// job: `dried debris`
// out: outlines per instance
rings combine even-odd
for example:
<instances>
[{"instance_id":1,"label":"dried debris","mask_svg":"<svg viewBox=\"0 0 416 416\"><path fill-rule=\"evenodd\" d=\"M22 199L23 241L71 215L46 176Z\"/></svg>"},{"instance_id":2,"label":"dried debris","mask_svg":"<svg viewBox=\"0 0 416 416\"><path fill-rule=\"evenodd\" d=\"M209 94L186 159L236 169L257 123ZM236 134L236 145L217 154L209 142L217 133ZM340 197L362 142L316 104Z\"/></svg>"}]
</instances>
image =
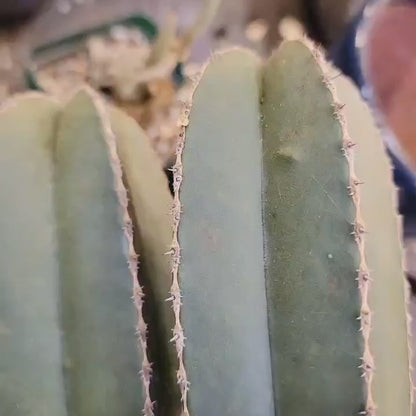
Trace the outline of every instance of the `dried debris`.
<instances>
[{"instance_id":1,"label":"dried debris","mask_svg":"<svg viewBox=\"0 0 416 416\"><path fill-rule=\"evenodd\" d=\"M77 86L88 83L101 92L111 101L123 109L134 118L146 131L156 151L166 167L170 163L174 155L179 128L177 122L183 101L187 100L192 90L192 80L199 67L191 64L185 65L184 74L184 82L179 88L175 83L171 75L174 68L169 67L169 71L161 72L160 76L150 77L141 83L142 75L147 71L149 59L154 56L152 46L138 29L114 26L107 36L99 36L95 35L88 38L83 49L74 54L49 63L37 71L36 77L39 84L44 90L53 95L63 98L67 97ZM165 50L162 55L167 55Z\"/></svg>"},{"instance_id":2,"label":"dried debris","mask_svg":"<svg viewBox=\"0 0 416 416\"><path fill-rule=\"evenodd\" d=\"M247 39L254 43L258 43L263 41L265 38L269 30L269 26L267 22L263 19L258 19L251 21L247 26L245 30L245 35Z\"/></svg>"},{"instance_id":3,"label":"dried debris","mask_svg":"<svg viewBox=\"0 0 416 416\"><path fill-rule=\"evenodd\" d=\"M168 79L154 81L148 84L148 91L149 95L146 101L141 105L126 101L118 101L117 103L124 111L137 120L140 125L144 128L155 149L165 166L170 166L173 164L178 135L180 132L180 126L178 122L182 109L183 103L188 102L193 90L193 86L192 77L187 77L184 84L181 88L177 89L172 80Z\"/></svg>"},{"instance_id":4,"label":"dried debris","mask_svg":"<svg viewBox=\"0 0 416 416\"><path fill-rule=\"evenodd\" d=\"M139 74L143 73L148 66L148 62L151 52L151 46L142 34L137 30L120 27L114 27L111 32L109 38L105 38L101 36L93 36L88 39L86 46L89 65L88 66L88 80L94 88L101 89L105 88L113 93L118 99L127 101L142 100L144 92L140 87Z\"/></svg>"},{"instance_id":5,"label":"dried debris","mask_svg":"<svg viewBox=\"0 0 416 416\"><path fill-rule=\"evenodd\" d=\"M58 97L65 98L76 86L87 82L88 78L89 66L88 57L86 51L82 50L82 51L66 57L60 60L53 61L36 71L36 79L39 86L47 92Z\"/></svg>"},{"instance_id":6,"label":"dried debris","mask_svg":"<svg viewBox=\"0 0 416 416\"><path fill-rule=\"evenodd\" d=\"M138 29L115 25L106 35L92 35L87 38L83 48L76 53L51 62L36 71L37 83L46 91L56 96L65 98L80 84L88 83L136 119L148 134L156 151L166 166L173 160L179 128L177 124L183 101L187 101L188 97L192 90L192 75L195 71L195 67L187 64L191 48L196 38L209 27L220 5L221 0L206 0L200 14L193 25L180 37L177 33L177 17L173 14L169 15L155 42L151 44ZM179 62L184 64L184 81L179 87L172 76ZM68 0L60 0L61 4L68 3Z\"/></svg>"}]
</instances>

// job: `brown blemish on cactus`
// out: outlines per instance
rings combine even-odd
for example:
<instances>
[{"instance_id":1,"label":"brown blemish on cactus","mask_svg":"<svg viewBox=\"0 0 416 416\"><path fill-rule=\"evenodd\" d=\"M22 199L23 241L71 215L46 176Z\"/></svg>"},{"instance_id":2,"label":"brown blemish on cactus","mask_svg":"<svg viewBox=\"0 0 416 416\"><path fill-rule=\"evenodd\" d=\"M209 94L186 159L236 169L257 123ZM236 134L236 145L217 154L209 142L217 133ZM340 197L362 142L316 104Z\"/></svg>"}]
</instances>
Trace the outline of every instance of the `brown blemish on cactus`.
<instances>
[{"instance_id":1,"label":"brown blemish on cactus","mask_svg":"<svg viewBox=\"0 0 416 416\"><path fill-rule=\"evenodd\" d=\"M82 88L90 95L96 108L98 114L102 123L104 136L106 141L110 164L114 175L114 185L120 205L124 225L123 229L128 246L129 256L129 269L131 274L133 286L133 298L138 314L138 320L137 333L143 354L141 375L145 391L145 402L143 412L143 416L154 416L153 405L150 395L150 386L152 371L151 364L148 359L147 352L147 325L143 317L143 307L144 295L142 287L139 285L137 276L138 264L138 257L134 250L133 239L133 224L128 212L128 203L127 192L123 182L123 178L120 160L117 152L116 143L116 139L111 127L105 106L97 93L88 87Z\"/></svg>"}]
</instances>

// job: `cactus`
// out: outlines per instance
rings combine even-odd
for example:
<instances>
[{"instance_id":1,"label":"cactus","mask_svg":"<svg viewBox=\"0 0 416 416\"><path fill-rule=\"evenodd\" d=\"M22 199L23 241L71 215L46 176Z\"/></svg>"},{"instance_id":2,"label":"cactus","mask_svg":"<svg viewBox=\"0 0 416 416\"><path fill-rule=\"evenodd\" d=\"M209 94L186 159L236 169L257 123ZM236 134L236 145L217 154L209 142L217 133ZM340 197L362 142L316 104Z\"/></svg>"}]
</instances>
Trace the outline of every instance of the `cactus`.
<instances>
[{"instance_id":1,"label":"cactus","mask_svg":"<svg viewBox=\"0 0 416 416\"><path fill-rule=\"evenodd\" d=\"M336 77L340 92L347 103L347 118L355 122L353 137L348 136L343 106L336 101L327 68L319 50L307 42L285 42L264 66L251 52L234 50L215 56L206 69L183 119L184 128L174 169L175 179L172 299L176 322L174 336L179 359L178 378L183 400L182 414L202 416L215 414L247 416L288 415L410 415L412 396L406 303L407 287L405 282L390 167L368 110L341 77Z\"/></svg>"},{"instance_id":2,"label":"cactus","mask_svg":"<svg viewBox=\"0 0 416 416\"><path fill-rule=\"evenodd\" d=\"M216 55L206 68L183 117L176 162L173 168L175 197L172 201L162 169L141 129L120 111L106 105L89 89L80 91L65 106L39 95L6 103L0 112L1 170L0 234L3 241L0 259L0 414L65 416L126 415L193 416L283 416L326 415L409 416L412 402L405 282L390 167L368 110L344 77L333 76L317 48L305 41L286 41L265 65L253 53L238 49ZM332 78L346 107L336 101ZM138 276L136 253L140 255Z\"/></svg>"},{"instance_id":3,"label":"cactus","mask_svg":"<svg viewBox=\"0 0 416 416\"><path fill-rule=\"evenodd\" d=\"M118 415L153 414L150 381L151 372L147 348L146 328L142 308L143 291L137 280L136 255L133 248L132 221L141 227L134 241L148 257L141 271L143 280L148 279L145 274L157 272L160 278L164 261L168 286L169 282L169 262L162 253L169 240L171 198L163 172L141 130L127 117L114 109L108 111L93 92L81 91L64 106L40 95L24 97L4 105L0 114L0 140L3 148L0 165L3 172L1 184L5 196L0 205L0 228L3 241L0 259L0 415ZM128 213L127 195L123 180L129 190L132 218ZM140 236L146 237L154 231L158 233L144 241Z\"/></svg>"}]
</instances>

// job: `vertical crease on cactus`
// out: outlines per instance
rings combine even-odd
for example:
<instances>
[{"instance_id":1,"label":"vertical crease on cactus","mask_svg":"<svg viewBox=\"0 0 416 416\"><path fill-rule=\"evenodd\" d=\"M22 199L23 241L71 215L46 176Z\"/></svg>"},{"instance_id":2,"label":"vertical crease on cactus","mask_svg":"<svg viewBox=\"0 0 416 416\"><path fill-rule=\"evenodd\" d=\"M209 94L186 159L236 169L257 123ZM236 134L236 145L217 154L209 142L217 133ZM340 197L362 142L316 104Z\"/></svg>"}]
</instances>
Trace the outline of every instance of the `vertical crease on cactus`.
<instances>
[{"instance_id":1,"label":"vertical crease on cactus","mask_svg":"<svg viewBox=\"0 0 416 416\"><path fill-rule=\"evenodd\" d=\"M375 367L374 358L371 352L370 347L371 326L372 314L369 304L369 293L371 285L371 275L366 261L365 250L365 226L360 207L360 196L359 185L362 183L357 176L355 172L352 150L355 144L348 135L346 120L343 111L344 105L339 103L334 85L331 82L328 76L328 64L321 50L310 41L304 37L303 42L311 51L315 59L322 69L324 83L333 97L334 105L334 115L339 122L342 129L343 139L343 152L348 162L350 177L350 183L348 191L355 205L355 221L352 225L352 234L357 244L360 258L360 263L356 278L361 295L361 305L360 316L357 318L360 322L360 329L364 342L364 350L361 359L362 363L360 367L362 371L362 376L365 382L366 390L366 400L365 409L361 414L367 416L376 416L376 404L374 401L372 393L372 385Z\"/></svg>"},{"instance_id":2,"label":"vertical crease on cactus","mask_svg":"<svg viewBox=\"0 0 416 416\"><path fill-rule=\"evenodd\" d=\"M189 412L187 404L187 395L189 388L189 383L184 362L184 355L185 339L184 330L181 321L181 294L178 275L180 260L180 248L178 235L181 212L180 190L183 178L183 173L182 156L185 144L185 131L186 127L189 123L189 118L191 103L185 103L183 111L180 120L181 129L180 130L176 152L176 161L172 169L174 180L173 186L174 190L174 200L172 209L173 219L173 239L170 253L172 257L172 285L170 291L170 298L167 300L172 302L172 306L175 318L175 324L173 330L173 336L171 341L175 343L176 351L178 359L177 380L181 393L182 411L181 416L189 416Z\"/></svg>"},{"instance_id":3,"label":"vertical crease on cactus","mask_svg":"<svg viewBox=\"0 0 416 416\"><path fill-rule=\"evenodd\" d=\"M112 130L105 106L95 92L90 89L90 94L93 100L102 123L104 135L106 142L110 163L114 176L114 183L121 209L123 224L123 231L128 245L129 265L133 286L133 298L138 316L138 320L137 333L140 345L143 353L143 357L141 375L145 392L145 402L143 412L144 416L154 416L153 405L150 394L150 386L152 373L151 364L148 359L147 352L147 325L143 316L143 312L144 292L138 281L137 271L138 267L138 257L134 250L133 239L133 224L128 212L128 201L127 192L123 182L123 175L120 160L117 151L115 135Z\"/></svg>"}]
</instances>

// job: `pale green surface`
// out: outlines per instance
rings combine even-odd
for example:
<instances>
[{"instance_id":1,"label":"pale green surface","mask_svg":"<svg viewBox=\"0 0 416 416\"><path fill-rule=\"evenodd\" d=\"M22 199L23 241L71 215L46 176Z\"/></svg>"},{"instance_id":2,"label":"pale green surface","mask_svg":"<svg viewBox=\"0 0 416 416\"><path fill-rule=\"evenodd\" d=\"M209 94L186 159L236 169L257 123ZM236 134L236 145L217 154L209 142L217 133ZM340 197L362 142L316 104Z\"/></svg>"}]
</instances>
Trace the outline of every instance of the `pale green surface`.
<instances>
[{"instance_id":1,"label":"pale green surface","mask_svg":"<svg viewBox=\"0 0 416 416\"><path fill-rule=\"evenodd\" d=\"M342 129L334 113L333 102L330 92L324 84L322 72L308 48L299 42L291 42L281 46L278 52L268 63L264 73L262 110L263 116L264 194L264 217L266 229L266 272L272 354L277 411L280 416L349 416L358 414L364 406L363 382L359 368L362 351L362 335L359 331L360 297L356 280L359 259L357 246L352 235L355 207L348 191L349 173L347 161L342 151L343 143Z\"/></svg>"},{"instance_id":2,"label":"pale green surface","mask_svg":"<svg viewBox=\"0 0 416 416\"><path fill-rule=\"evenodd\" d=\"M81 92L65 107L59 126L56 160L56 205L57 211L63 303L63 321L69 414L75 416L126 416L139 415L143 407L142 388L139 373L142 356L139 352L138 341L135 332L138 320L132 297L133 282L128 267L128 252L124 234L119 201L115 191L115 184L101 123L92 100L86 92Z\"/></svg>"},{"instance_id":3,"label":"pale green surface","mask_svg":"<svg viewBox=\"0 0 416 416\"><path fill-rule=\"evenodd\" d=\"M286 44L267 66L264 75L261 119L259 101L259 61L248 52L234 51L214 58L196 91L184 155L184 183L180 193L183 209L179 238L182 249L180 280L184 303L181 317L186 337L185 362L191 386L188 398L192 416L274 416L351 416L363 409L365 397L359 368L362 336L358 331L360 300L357 288L357 249L350 234L355 211L348 193L348 166L342 152L341 130L321 75L310 53L301 43ZM0 256L0 416L137 416L143 407L143 390L138 372L142 358L135 333L137 314L132 301L132 284L118 201L100 119L88 93L80 93L67 107L59 122L60 132L57 146L56 189L54 206L52 151L59 107L46 99L32 98L0 113L0 188L5 196L0 205L0 234L3 241ZM358 177L366 183L361 186L361 205L366 231L366 258L373 279L369 301L374 314L370 346L377 366L372 390L379 416L410 416L410 387L404 299L405 289L390 167L380 140L368 117L367 110L343 78L336 80L350 121L351 138L358 143L356 162ZM165 302L170 287L169 256L163 256L171 240L169 210L171 201L163 175L140 127L116 110L110 115L134 208L132 217L141 225L135 242L141 254L141 274L153 316L150 341L157 345L155 374L166 382L156 392L161 416L174 415L175 388L168 392L174 381L174 356L167 359L166 346L173 325L169 302ZM65 406L62 356L65 360L68 411ZM63 296L63 308L59 308L59 285ZM265 233L262 228L262 183ZM263 256L266 260L267 304ZM272 366L276 405L273 405Z\"/></svg>"},{"instance_id":4,"label":"pale green surface","mask_svg":"<svg viewBox=\"0 0 416 416\"><path fill-rule=\"evenodd\" d=\"M66 416L62 369L60 331L58 307L58 268L56 246L52 180L52 150L54 134L59 108L55 103L44 98L28 98L18 102L6 110L0 110L0 189L2 196L0 207L0 234L1 238L0 261L0 416Z\"/></svg>"},{"instance_id":5,"label":"pale green surface","mask_svg":"<svg viewBox=\"0 0 416 416\"><path fill-rule=\"evenodd\" d=\"M411 414L409 356L407 336L405 294L407 289L403 267L402 244L399 231L401 221L396 210L397 204L396 191L392 181L392 168L388 159L379 133L366 106L360 99L359 94L346 78L338 77L335 82L340 101L346 104L345 109L350 137L357 145L354 151L356 172L357 176L364 184L360 186L361 210L366 232L365 236L366 258L372 280L370 288L369 305L373 312L370 348L375 360L376 370L372 389L378 416L407 416Z\"/></svg>"},{"instance_id":6,"label":"pale green surface","mask_svg":"<svg viewBox=\"0 0 416 416\"><path fill-rule=\"evenodd\" d=\"M261 201L261 138L259 112L258 60L249 52L233 51L215 57L207 69L195 93L183 158L184 178L180 194L183 211L179 236L182 257L179 274L183 298L182 319L186 338L185 363L190 383L189 406L192 416L272 416L274 412L264 273Z\"/></svg>"},{"instance_id":7,"label":"pale green surface","mask_svg":"<svg viewBox=\"0 0 416 416\"><path fill-rule=\"evenodd\" d=\"M144 287L146 303L145 308L147 320L149 324L148 341L150 348L148 352L149 359L153 364L153 379L159 383L154 397L161 415L175 414L179 403L176 379L177 361L174 343L170 342L174 320L171 304L165 300L170 297L171 277L170 256L166 254L169 250L172 242L172 218L171 211L173 201L169 190L166 176L163 172L161 164L144 132L135 121L120 111L114 109L111 115L112 127L117 139L118 149L125 176L126 183L129 189L132 206L131 214L135 219L136 226L135 245L139 254L139 280Z\"/></svg>"}]
</instances>

